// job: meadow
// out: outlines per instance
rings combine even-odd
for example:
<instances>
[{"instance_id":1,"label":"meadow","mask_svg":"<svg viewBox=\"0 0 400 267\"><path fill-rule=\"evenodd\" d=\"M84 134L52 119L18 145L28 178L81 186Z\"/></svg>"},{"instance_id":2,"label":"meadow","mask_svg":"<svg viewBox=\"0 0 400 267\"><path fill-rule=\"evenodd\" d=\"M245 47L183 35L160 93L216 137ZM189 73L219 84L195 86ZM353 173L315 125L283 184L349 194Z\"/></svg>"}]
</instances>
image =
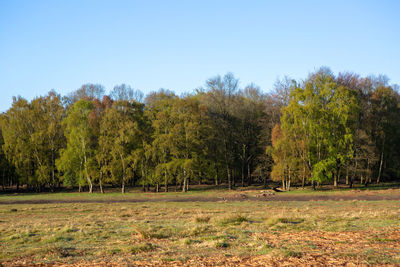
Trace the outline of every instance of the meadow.
<instances>
[{"instance_id":1,"label":"meadow","mask_svg":"<svg viewBox=\"0 0 400 267\"><path fill-rule=\"evenodd\" d=\"M242 192L221 190L205 192L177 193L138 193L94 195L71 193L0 195L0 262L4 265L45 264L101 265L113 264L136 265L229 265L304 265L374 264L400 264L400 201L394 199L400 195L400 189L338 192L315 192L316 200L301 200L302 193L298 191L273 195L266 191L251 190ZM296 196L297 200L279 200L279 196ZM364 195L374 196L376 200L360 200ZM345 195L354 196L354 200L342 200ZM331 196L331 200L320 200L320 196ZM381 200L380 196L391 196L392 200Z\"/></svg>"}]
</instances>

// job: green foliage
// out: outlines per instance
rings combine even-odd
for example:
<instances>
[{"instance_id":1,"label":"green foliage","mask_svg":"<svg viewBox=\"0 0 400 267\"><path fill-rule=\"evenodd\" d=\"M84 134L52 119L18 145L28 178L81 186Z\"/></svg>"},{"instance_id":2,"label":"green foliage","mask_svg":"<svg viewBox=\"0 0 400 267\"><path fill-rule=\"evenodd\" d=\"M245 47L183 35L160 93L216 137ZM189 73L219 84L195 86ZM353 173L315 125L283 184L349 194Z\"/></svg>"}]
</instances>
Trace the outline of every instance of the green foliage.
<instances>
[{"instance_id":1,"label":"green foliage","mask_svg":"<svg viewBox=\"0 0 400 267\"><path fill-rule=\"evenodd\" d=\"M3 117L2 122L2 132L4 139L4 143L3 148L6 156L14 165L20 178L20 182L27 182L31 185L35 186L38 191L42 185L49 184L52 189L59 180L58 174L54 164L59 155L59 150L64 146L65 140L63 136L63 129L61 122L64 115L64 110L61 101L61 97L52 90L47 96L36 98L29 104L25 99L19 98L15 98L12 106Z\"/></svg>"},{"instance_id":2,"label":"green foliage","mask_svg":"<svg viewBox=\"0 0 400 267\"><path fill-rule=\"evenodd\" d=\"M293 83L288 106L283 108L281 122L283 141L277 143L275 150L278 158L285 157L290 159L291 165L286 164L280 172L281 174L287 169L300 173L302 169L306 172L306 168L311 175L310 179L319 182L324 182L331 181L338 176L338 169L348 160L352 158L353 154L353 144L354 126L358 117L359 105L353 92L348 88L338 85L333 76L329 71L321 70L309 76L302 86ZM283 148L279 146L282 142L287 145ZM295 159L299 159L297 163Z\"/></svg>"},{"instance_id":3,"label":"green foliage","mask_svg":"<svg viewBox=\"0 0 400 267\"><path fill-rule=\"evenodd\" d=\"M93 130L90 126L88 120L89 115L94 107L92 102L83 99L78 101L68 110L67 115L63 122L65 129L65 136L67 140L67 147L61 150L61 155L56 164L60 171L66 173L65 180L66 184L78 185L80 186L85 185L85 181L89 186L89 191L92 192L92 185L93 187L92 179L89 174L89 169L93 167L95 161L94 157L93 140Z\"/></svg>"},{"instance_id":4,"label":"green foliage","mask_svg":"<svg viewBox=\"0 0 400 267\"><path fill-rule=\"evenodd\" d=\"M267 178L282 184L282 190L290 190L292 185L318 184L344 181L351 186L356 179L366 185L384 180L394 180L400 178L400 98L398 87L388 84L388 79L382 76L363 78L351 73L339 73L336 77L328 68L322 68L299 83L287 77L275 84L275 90L266 94L253 83L241 89L238 79L231 73L206 80L205 88L197 88L194 93L178 96L171 91L161 89L148 95L143 103L141 93L124 84L115 86L108 97L103 86L96 84L87 84L63 98L52 90L45 96L28 101L20 97L13 99L12 107L0 116L0 174L2 187L28 185L29 190L41 191L45 186L53 190L61 183L65 186L88 186L91 193L95 185L104 186L121 186L123 193L126 185L142 185L144 191L151 188L168 191L169 185L175 185L185 191L189 190L189 184L199 183L216 184L225 183L230 189L238 185L247 186L255 182L267 185Z\"/></svg>"},{"instance_id":5,"label":"green foliage","mask_svg":"<svg viewBox=\"0 0 400 267\"><path fill-rule=\"evenodd\" d=\"M142 125L144 124L143 113L143 104L132 102L121 100L113 103L111 108L106 109L100 125L100 133L99 144L103 159L108 157L107 164L101 171L111 174L110 181L114 183L122 185L122 193L125 189L125 185L134 175L137 171L140 160L143 154L142 147L144 134Z\"/></svg>"}]
</instances>

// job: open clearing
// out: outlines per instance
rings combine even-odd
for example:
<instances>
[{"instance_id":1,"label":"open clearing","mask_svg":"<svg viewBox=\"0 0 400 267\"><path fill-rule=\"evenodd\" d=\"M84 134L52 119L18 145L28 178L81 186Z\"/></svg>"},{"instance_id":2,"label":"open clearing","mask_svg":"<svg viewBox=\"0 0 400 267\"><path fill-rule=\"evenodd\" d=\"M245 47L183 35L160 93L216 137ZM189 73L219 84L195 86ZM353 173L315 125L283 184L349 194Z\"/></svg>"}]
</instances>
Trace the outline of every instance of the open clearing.
<instances>
[{"instance_id":1,"label":"open clearing","mask_svg":"<svg viewBox=\"0 0 400 267\"><path fill-rule=\"evenodd\" d=\"M78 193L58 193L6 194L0 195L0 205L5 204L58 204L65 203L108 203L163 202L209 202L232 201L333 201L356 200L367 200L371 201L386 200L400 200L400 189L395 189L391 188L384 190L362 190L358 189L348 190L314 191L309 189L275 193L273 190L259 190L253 189L237 190L228 191L226 190L206 190L202 189L183 193L177 192L143 193L137 190L132 193L122 194L118 192L103 194L96 193L92 194Z\"/></svg>"},{"instance_id":2,"label":"open clearing","mask_svg":"<svg viewBox=\"0 0 400 267\"><path fill-rule=\"evenodd\" d=\"M339 265L354 264L358 265L375 264L400 265L400 212L399 189L373 191L319 192L307 195L299 192L264 195L259 191L231 192L223 191L213 192L169 193L155 194L151 193L118 195L112 193L104 195L97 194L91 195L70 193L0 196L0 239L0 262L4 265L70 265L130 265L141 266L160 265L186 266L201 265L205 266L216 265L232 266L245 265Z\"/></svg>"}]
</instances>

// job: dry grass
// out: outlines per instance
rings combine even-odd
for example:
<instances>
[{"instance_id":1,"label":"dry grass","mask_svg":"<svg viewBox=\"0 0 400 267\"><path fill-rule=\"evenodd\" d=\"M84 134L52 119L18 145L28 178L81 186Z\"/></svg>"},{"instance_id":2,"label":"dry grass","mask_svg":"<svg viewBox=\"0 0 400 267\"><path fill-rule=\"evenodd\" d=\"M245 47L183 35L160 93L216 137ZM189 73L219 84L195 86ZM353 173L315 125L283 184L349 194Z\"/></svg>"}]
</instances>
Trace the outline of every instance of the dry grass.
<instances>
[{"instance_id":1,"label":"dry grass","mask_svg":"<svg viewBox=\"0 0 400 267\"><path fill-rule=\"evenodd\" d=\"M360 264L400 264L400 201L352 201L278 202L191 202L105 203L44 204L26 205L0 205L0 264L58 264L131 263L135 265L143 265L149 263L163 265L169 263L194 265L203 263L217 265L280 264L299 265L307 263L316 265L353 263Z\"/></svg>"}]
</instances>

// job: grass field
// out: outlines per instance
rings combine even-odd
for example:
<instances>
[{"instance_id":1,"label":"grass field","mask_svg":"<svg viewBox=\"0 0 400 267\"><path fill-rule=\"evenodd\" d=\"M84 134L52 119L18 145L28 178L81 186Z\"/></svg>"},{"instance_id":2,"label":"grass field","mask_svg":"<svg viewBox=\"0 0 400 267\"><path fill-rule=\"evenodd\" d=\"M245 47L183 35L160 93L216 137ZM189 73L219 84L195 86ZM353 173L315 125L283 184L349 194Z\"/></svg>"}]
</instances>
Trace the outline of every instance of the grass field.
<instances>
[{"instance_id":1,"label":"grass field","mask_svg":"<svg viewBox=\"0 0 400 267\"><path fill-rule=\"evenodd\" d=\"M167 200L182 197L193 197L201 193L193 192L185 195L181 193L149 194L134 193L123 196L115 194L95 195L69 193L28 195L0 195L0 202L21 201L19 204L0 204L0 262L5 265L38 264L86 264L179 265L280 265L284 264L295 265L309 264L322 265L336 265L349 263L362 264L400 264L400 200L357 201L254 201L249 199L227 200L239 192L211 191L201 195L205 198L223 198L217 201L189 201L184 202L170 201L151 201L155 199ZM64 203L30 204L22 201L50 199L56 200L75 199L77 203ZM144 199L145 202L118 202L119 198ZM377 194L400 194L400 190L383 190ZM109 200L103 203L89 202L94 199ZM249 197L257 191L246 192ZM320 192L321 195L333 193Z\"/></svg>"}]
</instances>

